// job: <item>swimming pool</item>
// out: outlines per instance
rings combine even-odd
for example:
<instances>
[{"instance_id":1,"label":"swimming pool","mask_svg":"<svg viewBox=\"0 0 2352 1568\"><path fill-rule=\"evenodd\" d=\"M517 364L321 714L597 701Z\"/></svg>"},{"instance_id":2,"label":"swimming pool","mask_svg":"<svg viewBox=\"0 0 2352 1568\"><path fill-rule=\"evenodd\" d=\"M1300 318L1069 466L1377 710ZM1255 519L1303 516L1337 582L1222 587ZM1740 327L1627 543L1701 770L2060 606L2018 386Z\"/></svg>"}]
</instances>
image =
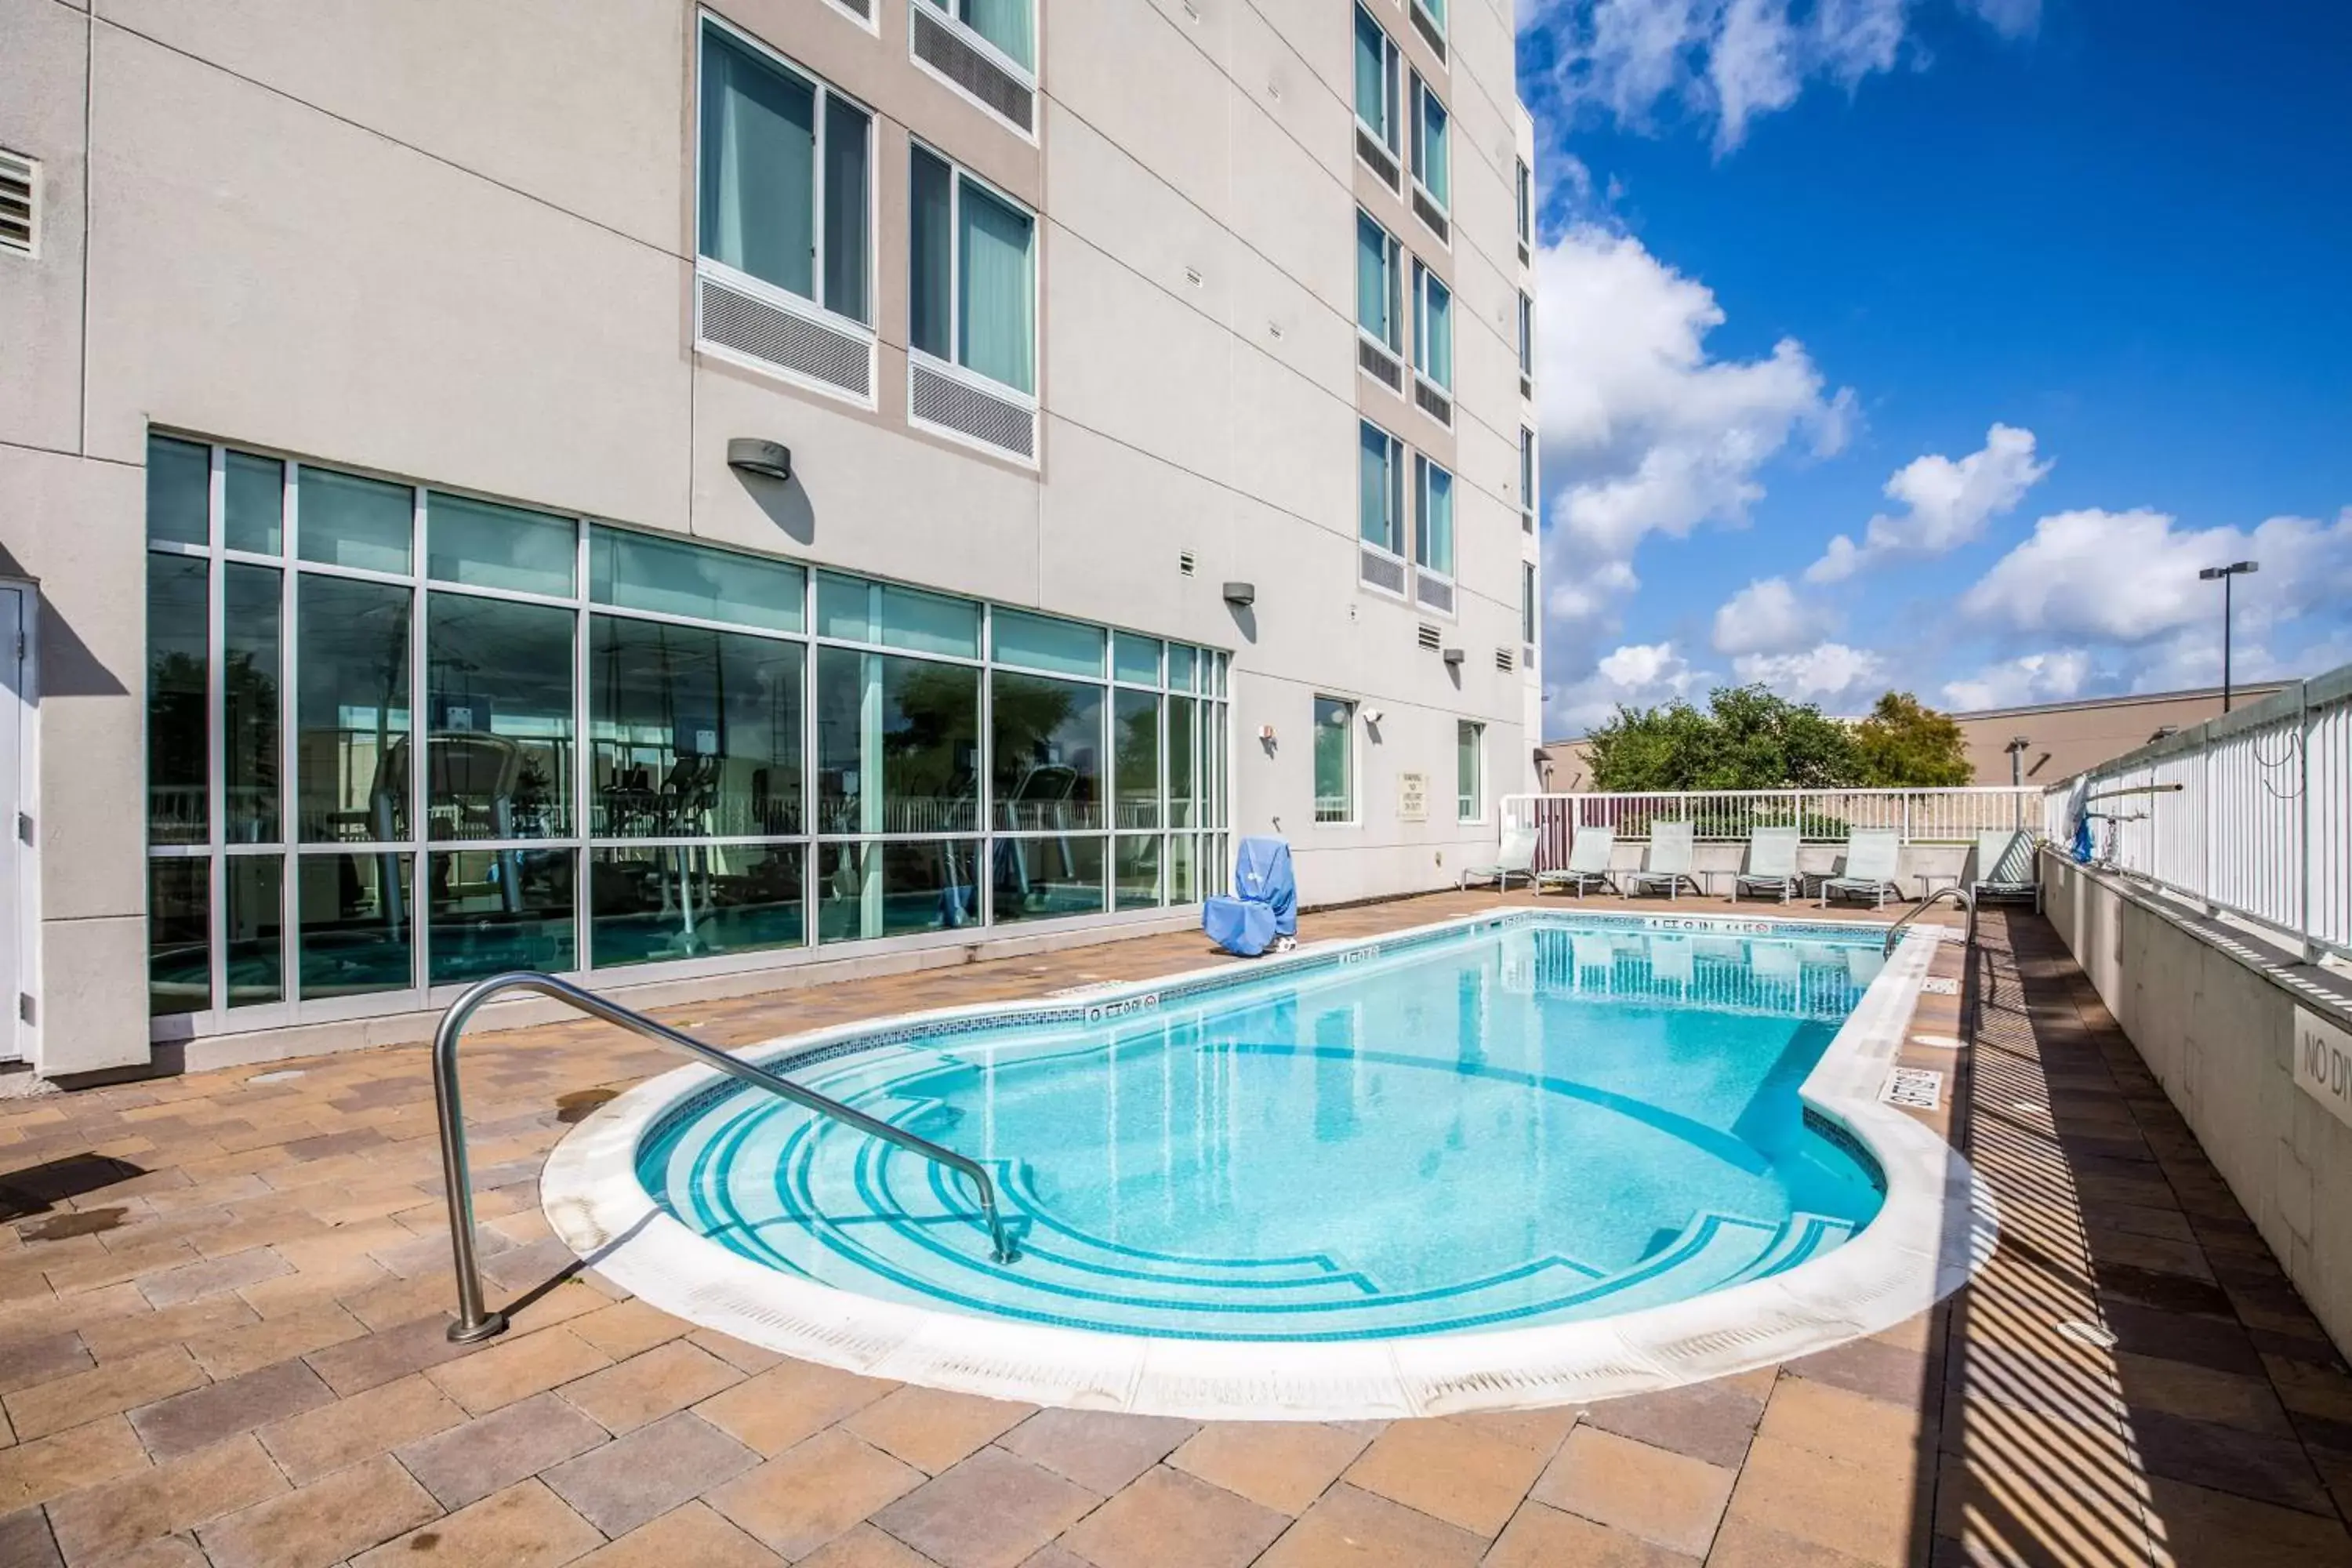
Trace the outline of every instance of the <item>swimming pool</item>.
<instances>
[{"instance_id":1,"label":"swimming pool","mask_svg":"<svg viewBox=\"0 0 2352 1568\"><path fill-rule=\"evenodd\" d=\"M1019 1257L999 1265L969 1191L922 1158L697 1068L645 1085L580 1128L549 1163L547 1207L561 1234L640 1294L678 1310L807 1354L899 1377L892 1358L964 1363L912 1379L1003 1394L1008 1352L1033 1399L1042 1365L1062 1402L1196 1410L1217 1398L1147 1396L1107 1368L1190 1365L1246 1379L1386 1376L1475 1342L1612 1346L1643 1374L1620 1329L1733 1315L1769 1327L1850 1251L1868 1273L1927 1259L1929 1289L1950 1248L1938 1235L1877 1237L1892 1205L1916 1217L1924 1150L1886 1119L1934 1144L1934 1205L1945 1197L1947 1147L1870 1097L1859 1115L1816 1079L1851 1075L1859 1036L1898 1034L1932 942L1908 942L1883 961L1880 928L1797 922L1542 913L1485 917L1323 952L1045 1003L892 1021L755 1053L804 1084L981 1161L993 1174ZM1528 1403L1517 1386L1471 1402ZM1349 1395L1354 1414L1400 1402Z\"/></svg>"}]
</instances>

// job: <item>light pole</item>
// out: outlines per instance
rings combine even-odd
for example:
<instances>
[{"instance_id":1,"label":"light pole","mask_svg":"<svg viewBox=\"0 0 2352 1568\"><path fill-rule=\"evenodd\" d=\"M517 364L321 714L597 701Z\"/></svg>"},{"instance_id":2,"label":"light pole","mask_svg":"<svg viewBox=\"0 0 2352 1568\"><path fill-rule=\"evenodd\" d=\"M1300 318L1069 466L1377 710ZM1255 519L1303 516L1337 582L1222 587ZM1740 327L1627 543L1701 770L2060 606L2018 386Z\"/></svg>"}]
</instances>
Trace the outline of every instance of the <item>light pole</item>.
<instances>
[{"instance_id":1,"label":"light pole","mask_svg":"<svg viewBox=\"0 0 2352 1568\"><path fill-rule=\"evenodd\" d=\"M2247 560L2222 566L2202 569L2200 574L2200 580L2221 580L2224 585L2224 632L2222 670L2222 698L2224 714L2231 709L2231 637L2232 582L2235 575L2253 573L2259 570L2257 562Z\"/></svg>"}]
</instances>

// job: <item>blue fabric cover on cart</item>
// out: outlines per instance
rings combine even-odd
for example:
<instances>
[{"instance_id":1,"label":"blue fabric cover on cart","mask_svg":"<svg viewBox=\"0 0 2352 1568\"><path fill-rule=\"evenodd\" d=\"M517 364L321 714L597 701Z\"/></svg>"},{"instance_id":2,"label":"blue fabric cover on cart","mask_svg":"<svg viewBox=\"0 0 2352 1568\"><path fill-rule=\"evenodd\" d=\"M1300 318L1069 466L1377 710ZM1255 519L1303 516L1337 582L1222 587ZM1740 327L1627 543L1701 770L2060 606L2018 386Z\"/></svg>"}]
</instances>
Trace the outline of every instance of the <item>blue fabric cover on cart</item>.
<instances>
[{"instance_id":1,"label":"blue fabric cover on cart","mask_svg":"<svg viewBox=\"0 0 2352 1568\"><path fill-rule=\"evenodd\" d=\"M1276 940L1276 917L1270 906L1230 897L1213 897L1204 902L1202 930L1224 951L1236 956L1254 957L1262 954Z\"/></svg>"},{"instance_id":2,"label":"blue fabric cover on cart","mask_svg":"<svg viewBox=\"0 0 2352 1568\"><path fill-rule=\"evenodd\" d=\"M1243 838L1238 846L1234 889L1243 900L1265 904L1275 911L1276 935L1295 936L1297 931L1297 888L1289 847L1285 840L1263 836Z\"/></svg>"}]
</instances>

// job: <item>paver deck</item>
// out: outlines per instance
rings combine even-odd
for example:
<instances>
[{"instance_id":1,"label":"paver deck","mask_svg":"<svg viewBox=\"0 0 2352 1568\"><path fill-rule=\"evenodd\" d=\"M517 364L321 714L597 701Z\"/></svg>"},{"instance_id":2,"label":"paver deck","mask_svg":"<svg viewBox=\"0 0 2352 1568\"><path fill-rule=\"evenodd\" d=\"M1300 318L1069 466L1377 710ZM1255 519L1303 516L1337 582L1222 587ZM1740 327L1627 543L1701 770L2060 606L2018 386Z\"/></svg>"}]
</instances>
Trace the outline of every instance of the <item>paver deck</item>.
<instances>
[{"instance_id":1,"label":"paver deck","mask_svg":"<svg viewBox=\"0 0 2352 1568\"><path fill-rule=\"evenodd\" d=\"M1033 1408L888 1384L785 1359L666 1316L574 1268L536 1208L536 1171L570 1121L673 1058L584 1022L481 1036L466 1065L491 1289L520 1307L505 1338L464 1350L442 1337L450 1289L425 1050L405 1047L0 1103L0 1565L657 1564L908 1568L1534 1564L2352 1564L2352 1376L2126 1041L2039 918L1990 913L1962 997L1924 996L1916 1033L1972 1035L1961 1051L1914 1045L1906 1058L1952 1075L1936 1125L1963 1147L2000 1199L2004 1235L1990 1267L1937 1311L1821 1355L1666 1393L1565 1409L1389 1423L1209 1424ZM1207 950L1189 933L670 1010L666 1016L728 1045L853 1018L1195 967ZM1493 895L1445 895L1311 915L1310 936L1364 935L1492 905Z\"/></svg>"}]
</instances>

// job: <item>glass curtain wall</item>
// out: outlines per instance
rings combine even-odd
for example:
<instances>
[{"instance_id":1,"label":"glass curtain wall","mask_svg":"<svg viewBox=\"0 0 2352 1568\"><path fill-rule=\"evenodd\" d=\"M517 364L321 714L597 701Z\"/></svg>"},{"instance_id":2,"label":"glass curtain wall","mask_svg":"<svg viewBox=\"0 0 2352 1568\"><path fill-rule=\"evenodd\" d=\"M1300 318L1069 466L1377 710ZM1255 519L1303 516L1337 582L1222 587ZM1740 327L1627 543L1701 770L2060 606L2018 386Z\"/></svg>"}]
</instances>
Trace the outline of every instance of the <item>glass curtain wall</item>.
<instances>
[{"instance_id":1,"label":"glass curtain wall","mask_svg":"<svg viewBox=\"0 0 2352 1568\"><path fill-rule=\"evenodd\" d=\"M254 1025L421 1006L425 990L519 967L561 973L758 955L825 942L1190 902L1222 887L1227 852L1224 655L1140 637L410 486L161 436L150 440L148 772L152 1011Z\"/></svg>"}]
</instances>

